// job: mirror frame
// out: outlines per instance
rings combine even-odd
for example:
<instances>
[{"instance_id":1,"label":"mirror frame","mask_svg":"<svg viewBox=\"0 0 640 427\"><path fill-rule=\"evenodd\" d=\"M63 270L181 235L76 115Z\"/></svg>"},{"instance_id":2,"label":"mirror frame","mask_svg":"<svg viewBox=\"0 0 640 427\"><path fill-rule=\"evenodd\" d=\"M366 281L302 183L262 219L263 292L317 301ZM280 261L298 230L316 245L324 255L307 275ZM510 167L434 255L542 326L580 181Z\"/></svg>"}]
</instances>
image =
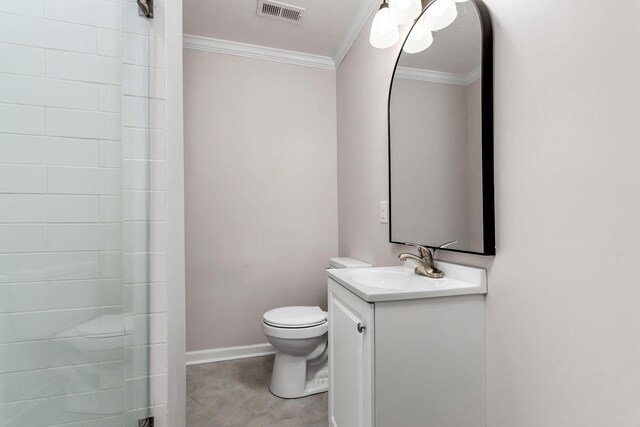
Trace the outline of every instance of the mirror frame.
<instances>
[{"instance_id":1,"label":"mirror frame","mask_svg":"<svg viewBox=\"0 0 640 427\"><path fill-rule=\"evenodd\" d=\"M421 242L413 242L435 249L486 256L492 256L496 255L495 238L495 205L494 182L494 133L493 90L493 31L489 12L482 0L467 0L475 6L479 16L482 34L481 53L481 113L482 135L482 172L483 234L483 252L468 251L451 248L442 248ZM390 84L387 111L388 135L388 169L389 191L389 239L390 243L404 244L409 242L394 241L392 237L391 174L391 98L394 79L400 59L403 53L402 49L411 31L409 31L403 42L394 67ZM424 5L420 17L436 0L423 1ZM418 16L411 28L417 23Z\"/></svg>"}]
</instances>

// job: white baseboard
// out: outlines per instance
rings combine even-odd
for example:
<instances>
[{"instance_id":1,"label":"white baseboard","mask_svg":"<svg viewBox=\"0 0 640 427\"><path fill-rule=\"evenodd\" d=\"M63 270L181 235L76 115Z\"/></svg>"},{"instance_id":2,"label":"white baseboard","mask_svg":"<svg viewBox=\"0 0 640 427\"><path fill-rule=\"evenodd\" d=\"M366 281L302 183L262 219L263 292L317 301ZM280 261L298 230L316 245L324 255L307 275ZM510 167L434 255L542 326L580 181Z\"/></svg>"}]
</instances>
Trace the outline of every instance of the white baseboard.
<instances>
[{"instance_id":1,"label":"white baseboard","mask_svg":"<svg viewBox=\"0 0 640 427\"><path fill-rule=\"evenodd\" d=\"M192 365L238 359L262 356L275 354L275 349L268 343L252 345L232 347L186 352L186 365Z\"/></svg>"}]
</instances>

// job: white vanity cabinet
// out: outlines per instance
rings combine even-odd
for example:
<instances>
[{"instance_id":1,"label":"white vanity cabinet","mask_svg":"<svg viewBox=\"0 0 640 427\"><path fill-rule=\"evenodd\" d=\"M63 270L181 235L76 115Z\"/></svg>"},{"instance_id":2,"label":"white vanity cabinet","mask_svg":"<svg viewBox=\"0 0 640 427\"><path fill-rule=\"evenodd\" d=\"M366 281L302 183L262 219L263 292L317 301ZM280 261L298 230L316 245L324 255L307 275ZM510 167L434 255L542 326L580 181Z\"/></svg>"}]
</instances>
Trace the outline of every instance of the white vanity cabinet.
<instances>
[{"instance_id":1,"label":"white vanity cabinet","mask_svg":"<svg viewBox=\"0 0 640 427\"><path fill-rule=\"evenodd\" d=\"M329 426L336 427L486 427L485 380L485 318L484 305L486 282L483 292L445 296L387 300L375 297L368 301L349 289L346 283L349 276L337 271L328 279L329 319L329 364L330 376L329 399Z\"/></svg>"},{"instance_id":2,"label":"white vanity cabinet","mask_svg":"<svg viewBox=\"0 0 640 427\"><path fill-rule=\"evenodd\" d=\"M365 427L372 426L373 414L373 391L374 321L374 307L329 279L329 313L328 317L329 327L329 380L330 388L329 399L330 425L337 427Z\"/></svg>"}]
</instances>

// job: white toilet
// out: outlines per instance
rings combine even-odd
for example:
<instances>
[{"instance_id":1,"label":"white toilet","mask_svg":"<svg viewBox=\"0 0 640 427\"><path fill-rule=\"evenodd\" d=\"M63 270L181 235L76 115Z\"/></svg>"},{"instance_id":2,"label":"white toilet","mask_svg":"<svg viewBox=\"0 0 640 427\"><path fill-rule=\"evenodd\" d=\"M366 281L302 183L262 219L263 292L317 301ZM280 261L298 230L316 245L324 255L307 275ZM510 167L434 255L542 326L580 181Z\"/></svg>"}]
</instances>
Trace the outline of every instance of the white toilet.
<instances>
[{"instance_id":1,"label":"white toilet","mask_svg":"<svg viewBox=\"0 0 640 427\"><path fill-rule=\"evenodd\" d=\"M293 306L277 308L266 312L263 317L263 331L271 345L276 349L276 353L270 385L270 390L274 395L285 398L297 398L328 391L327 314L318 306ZM330 268L354 268L371 267L373 265L349 258L330 258Z\"/></svg>"}]
</instances>

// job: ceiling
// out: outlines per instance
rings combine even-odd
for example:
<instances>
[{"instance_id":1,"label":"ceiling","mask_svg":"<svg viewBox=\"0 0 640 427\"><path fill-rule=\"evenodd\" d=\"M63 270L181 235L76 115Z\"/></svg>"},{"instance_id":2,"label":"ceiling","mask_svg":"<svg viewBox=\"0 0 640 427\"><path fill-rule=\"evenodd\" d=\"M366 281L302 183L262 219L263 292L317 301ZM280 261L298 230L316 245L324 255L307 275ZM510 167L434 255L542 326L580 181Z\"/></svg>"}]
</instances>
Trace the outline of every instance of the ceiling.
<instances>
[{"instance_id":1,"label":"ceiling","mask_svg":"<svg viewBox=\"0 0 640 427\"><path fill-rule=\"evenodd\" d=\"M256 15L257 0L184 0L184 33L205 37L306 53L334 58L345 36L364 7L369 8L371 0L283 0L282 3L305 8L301 22L298 24L280 21L272 18Z\"/></svg>"}]
</instances>

